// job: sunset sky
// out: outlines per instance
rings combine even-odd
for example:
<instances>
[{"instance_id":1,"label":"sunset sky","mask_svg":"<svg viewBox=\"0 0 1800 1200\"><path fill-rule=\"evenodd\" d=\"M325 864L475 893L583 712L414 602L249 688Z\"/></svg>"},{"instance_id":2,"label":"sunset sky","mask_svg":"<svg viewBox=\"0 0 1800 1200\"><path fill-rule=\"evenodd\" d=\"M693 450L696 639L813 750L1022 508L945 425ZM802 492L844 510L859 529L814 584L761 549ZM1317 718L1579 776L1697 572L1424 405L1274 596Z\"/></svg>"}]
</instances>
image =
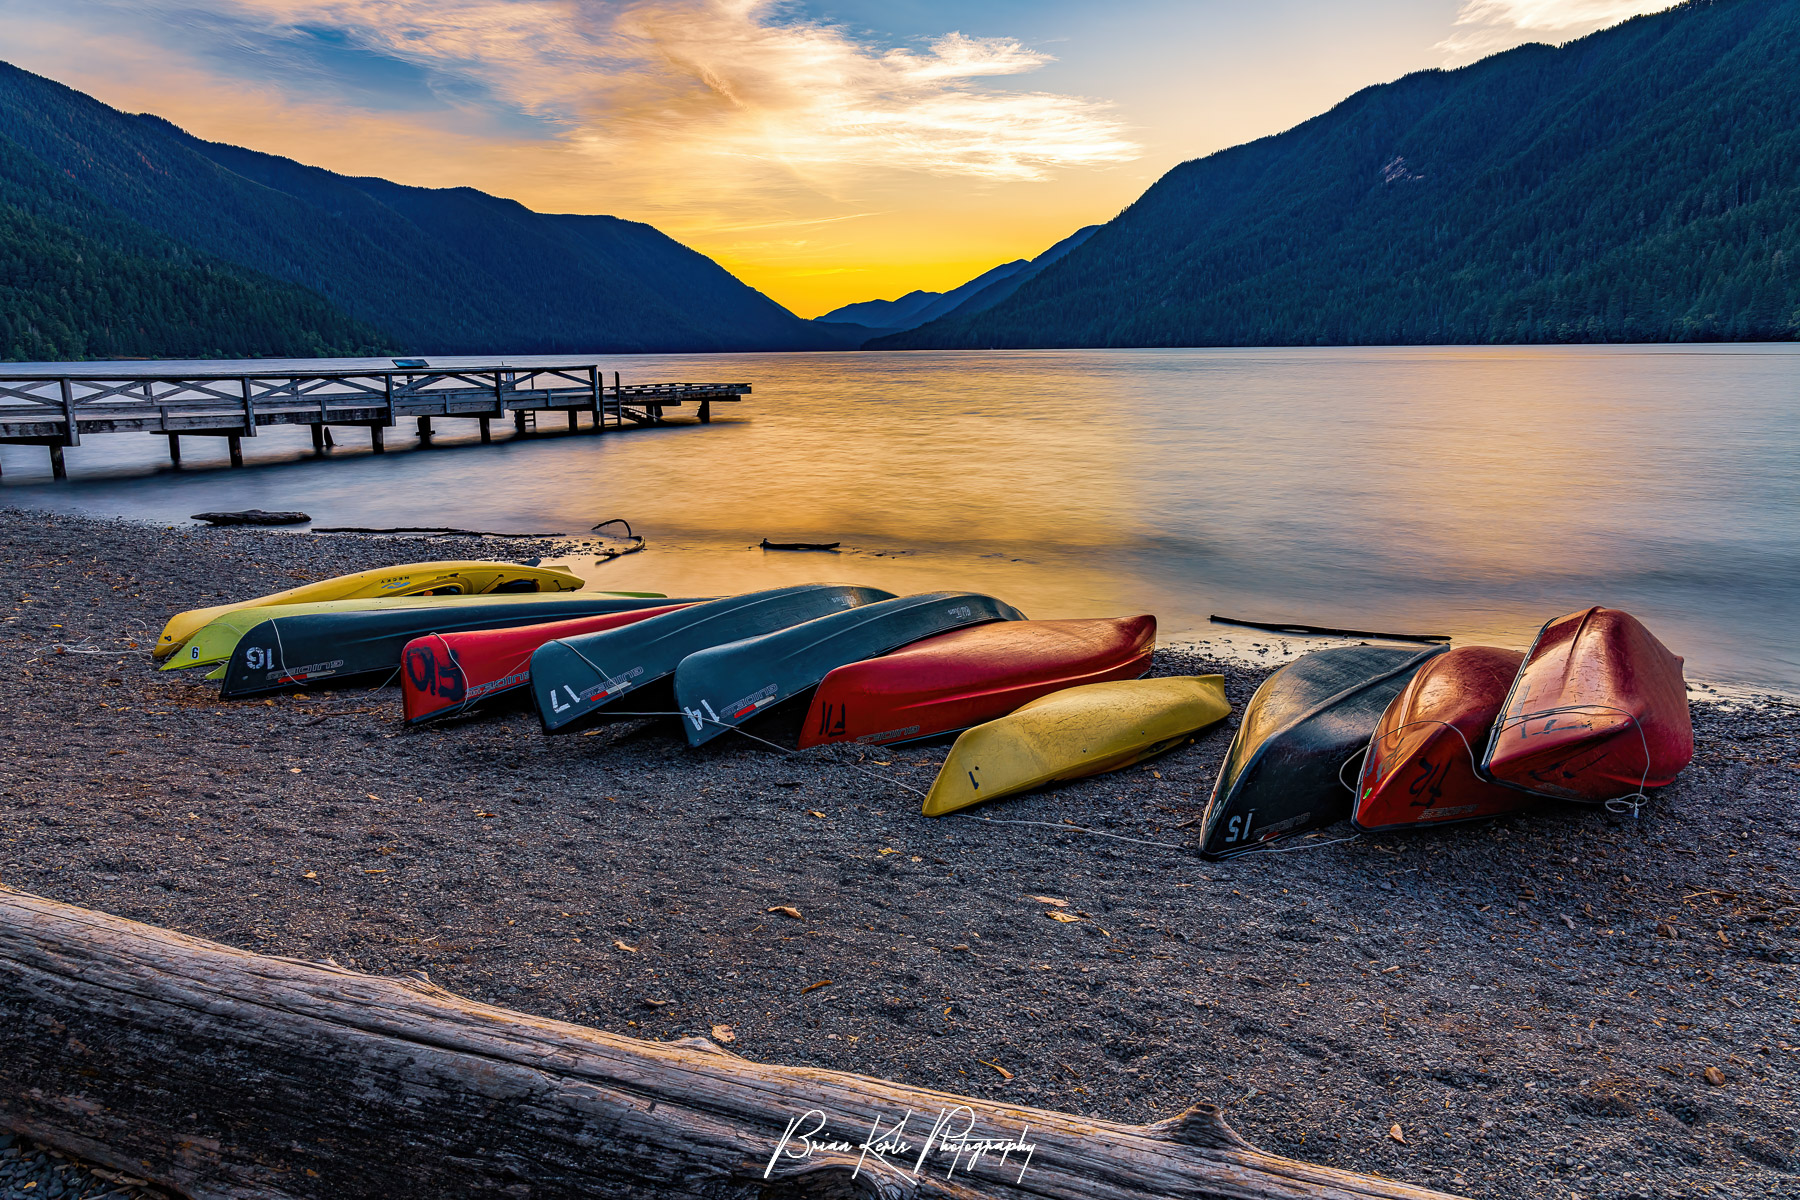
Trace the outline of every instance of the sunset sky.
<instances>
[{"instance_id":1,"label":"sunset sky","mask_svg":"<svg viewBox=\"0 0 1800 1200\"><path fill-rule=\"evenodd\" d=\"M857 0L787 4L755 0L0 0L0 57L131 111L156 112L195 133L340 171L427 186L472 186L547 211L610 214L648 222L708 255L805 317L851 301L950 287L1000 262L1034 255L1080 226L1108 219L1175 163L1294 125L1361 88L1421 68L1458 64L1525 40L1563 41L1625 17L1666 7L1669 0L1010 0Z\"/></svg>"}]
</instances>

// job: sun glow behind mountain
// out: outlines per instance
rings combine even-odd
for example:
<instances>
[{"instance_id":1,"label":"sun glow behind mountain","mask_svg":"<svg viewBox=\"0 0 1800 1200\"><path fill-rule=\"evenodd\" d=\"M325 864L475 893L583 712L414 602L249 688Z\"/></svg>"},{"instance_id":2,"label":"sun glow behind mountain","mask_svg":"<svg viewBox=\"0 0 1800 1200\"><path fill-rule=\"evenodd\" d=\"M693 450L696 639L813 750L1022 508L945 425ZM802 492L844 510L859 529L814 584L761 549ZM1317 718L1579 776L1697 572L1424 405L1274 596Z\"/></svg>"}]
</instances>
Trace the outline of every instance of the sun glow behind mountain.
<instances>
[{"instance_id":1,"label":"sun glow behind mountain","mask_svg":"<svg viewBox=\"0 0 1800 1200\"><path fill-rule=\"evenodd\" d=\"M852 301L953 286L998 263L1034 255L1080 226L1108 218L1175 162L1293 124L1365 84L1533 37L1561 40L1661 4L1632 0L1381 0L1350 15L1321 0L1295 0L1306 21L1209 0L1127 0L1107 8L1070 1L809 5L760 0L68 0L51 8L34 0L0 0L0 57L87 91L116 106L163 115L195 133L342 171L430 186L474 186L546 211L607 213L653 223L806 316Z\"/></svg>"}]
</instances>

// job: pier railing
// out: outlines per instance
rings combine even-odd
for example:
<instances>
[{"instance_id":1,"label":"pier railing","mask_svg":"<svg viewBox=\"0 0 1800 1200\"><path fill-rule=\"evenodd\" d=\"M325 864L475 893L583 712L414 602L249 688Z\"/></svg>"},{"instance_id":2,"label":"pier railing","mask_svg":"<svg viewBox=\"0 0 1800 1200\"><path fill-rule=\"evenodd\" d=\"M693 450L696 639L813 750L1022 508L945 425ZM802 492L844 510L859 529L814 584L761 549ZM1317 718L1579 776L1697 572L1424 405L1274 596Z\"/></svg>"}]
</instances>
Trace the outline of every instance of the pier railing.
<instances>
[{"instance_id":1,"label":"pier railing","mask_svg":"<svg viewBox=\"0 0 1800 1200\"><path fill-rule=\"evenodd\" d=\"M578 429L580 413L589 413L592 431L664 422L664 409L695 404L700 422L709 422L713 402L735 402L752 391L748 383L658 383L623 385L615 372L610 382L597 362L530 366L491 366L265 373L132 370L56 374L0 369L0 443L49 445L55 474L62 477L62 447L79 445L84 435L135 431L168 435L172 457L178 464L180 435L223 435L230 440L233 464L242 463L238 440L271 425L310 425L316 449L328 447L328 426L367 426L377 452L383 448L381 431L409 418L417 421L421 439L431 440L433 418L472 418L480 421L482 441L490 440L489 421L511 414L520 435L536 429L538 413L565 412L570 429Z\"/></svg>"}]
</instances>

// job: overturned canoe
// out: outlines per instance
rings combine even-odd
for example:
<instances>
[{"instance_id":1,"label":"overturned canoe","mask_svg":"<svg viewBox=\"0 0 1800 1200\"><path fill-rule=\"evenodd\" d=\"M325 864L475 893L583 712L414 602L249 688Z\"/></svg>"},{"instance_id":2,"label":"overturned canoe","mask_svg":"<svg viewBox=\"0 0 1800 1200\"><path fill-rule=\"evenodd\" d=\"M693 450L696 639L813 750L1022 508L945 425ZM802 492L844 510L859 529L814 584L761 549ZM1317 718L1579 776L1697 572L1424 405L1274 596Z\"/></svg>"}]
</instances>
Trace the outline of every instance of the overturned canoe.
<instances>
[{"instance_id":1,"label":"overturned canoe","mask_svg":"<svg viewBox=\"0 0 1800 1200\"><path fill-rule=\"evenodd\" d=\"M924 815L937 816L979 803L1129 766L1178 746L1196 732L1225 718L1230 711L1220 675L1114 681L1073 687L1034 700L1009 715L968 729L956 740L923 804Z\"/></svg>"},{"instance_id":2,"label":"overturned canoe","mask_svg":"<svg viewBox=\"0 0 1800 1200\"><path fill-rule=\"evenodd\" d=\"M892 599L892 593L857 586L816 584L786 587L716 600L650 619L627 628L547 642L531 655L530 672L531 691L546 733L570 732L605 717L609 705L637 712L672 712L674 703L671 679L682 660L700 650L787 628L825 616ZM617 705L627 695L633 697L629 705Z\"/></svg>"},{"instance_id":3,"label":"overturned canoe","mask_svg":"<svg viewBox=\"0 0 1800 1200\"><path fill-rule=\"evenodd\" d=\"M407 643L423 634L499 628L667 606L667 599L633 598L594 595L544 598L528 606L497 597L490 603L454 607L440 606L285 616L259 624L243 634L225 667L220 695L227 698L248 696L285 687L377 675L376 683L391 682L398 676L402 651Z\"/></svg>"},{"instance_id":4,"label":"overturned canoe","mask_svg":"<svg viewBox=\"0 0 1800 1200\"><path fill-rule=\"evenodd\" d=\"M1623 611L1595 606L1551 621L1543 627L1516 676L1483 757L1482 770L1494 782L1544 796L1595 803L1667 785L1693 757L1694 743L1682 664L1641 622Z\"/></svg>"},{"instance_id":5,"label":"overturned canoe","mask_svg":"<svg viewBox=\"0 0 1800 1200\"><path fill-rule=\"evenodd\" d=\"M532 625L423 635L407 643L401 655L404 720L413 724L456 713L530 687L529 666L533 652L548 641L618 628L685 608L677 604Z\"/></svg>"},{"instance_id":6,"label":"overturned canoe","mask_svg":"<svg viewBox=\"0 0 1800 1200\"><path fill-rule=\"evenodd\" d=\"M697 652L682 660L675 673L675 701L682 713L689 744L695 747L817 685L830 671L845 664L876 656L942 632L990 622L1024 620L1019 610L989 596L964 592L938 592L902 597L819 618L794 627Z\"/></svg>"},{"instance_id":7,"label":"overturned canoe","mask_svg":"<svg viewBox=\"0 0 1800 1200\"><path fill-rule=\"evenodd\" d=\"M159 670L218 669L206 678L222 678L222 670L242 636L254 627L277 617L424 608L454 610L475 605L510 604L526 608L548 602L559 602L569 598L567 594L548 592L467 596L416 595L405 597L369 598L244 608L224 613L193 634L180 649L163 663ZM623 598L653 598L640 593L601 592L584 595Z\"/></svg>"},{"instance_id":8,"label":"overturned canoe","mask_svg":"<svg viewBox=\"0 0 1800 1200\"><path fill-rule=\"evenodd\" d=\"M1149 670L1157 626L1154 616L1111 619L995 622L929 637L886 655L837 667L821 680L801 729L798 747L850 742L886 744L955 732L997 719L1038 698L1074 686L1138 678Z\"/></svg>"},{"instance_id":9,"label":"overturned canoe","mask_svg":"<svg viewBox=\"0 0 1800 1200\"><path fill-rule=\"evenodd\" d=\"M1372 832L1483 819L1535 804L1527 794L1494 784L1478 775L1477 765L1524 655L1520 652L1491 647L1473 646L1455 648L1425 663L1386 709L1369 743L1358 784L1352 817L1356 829Z\"/></svg>"},{"instance_id":10,"label":"overturned canoe","mask_svg":"<svg viewBox=\"0 0 1800 1200\"><path fill-rule=\"evenodd\" d=\"M406 564L368 570L318 581L245 601L184 611L169 619L152 652L155 659L166 658L215 617L238 609L325 601L427 594L466 595L523 592L580 591L585 582L566 570L502 562L452 560Z\"/></svg>"},{"instance_id":11,"label":"overturned canoe","mask_svg":"<svg viewBox=\"0 0 1800 1200\"><path fill-rule=\"evenodd\" d=\"M1278 670L1265 680L1251 700L1223 764L1202 823L1202 854L1216 859L1258 848L1274 840L1349 817L1353 795L1343 772L1366 747L1384 711L1425 661L1448 650L1441 646L1424 649L1361 645L1313 651Z\"/></svg>"}]
</instances>

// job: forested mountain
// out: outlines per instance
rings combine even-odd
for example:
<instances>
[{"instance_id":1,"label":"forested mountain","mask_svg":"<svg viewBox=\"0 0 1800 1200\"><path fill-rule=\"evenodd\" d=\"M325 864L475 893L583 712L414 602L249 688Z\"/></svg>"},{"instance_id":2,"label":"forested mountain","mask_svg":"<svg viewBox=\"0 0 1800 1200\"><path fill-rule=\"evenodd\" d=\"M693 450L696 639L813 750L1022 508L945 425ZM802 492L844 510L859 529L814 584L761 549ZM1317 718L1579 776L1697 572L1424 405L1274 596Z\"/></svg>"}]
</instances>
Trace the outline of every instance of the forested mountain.
<instances>
[{"instance_id":1,"label":"forested mountain","mask_svg":"<svg viewBox=\"0 0 1800 1200\"><path fill-rule=\"evenodd\" d=\"M916 290L892 301L874 300L846 305L813 319L823 324L856 324L873 331L893 331L909 329L949 313L958 307L963 300L990 285L1011 277L1030 264L1030 260L1019 259L994 267L951 291L942 293Z\"/></svg>"},{"instance_id":2,"label":"forested mountain","mask_svg":"<svg viewBox=\"0 0 1800 1200\"><path fill-rule=\"evenodd\" d=\"M915 291L893 301L876 300L847 305L814 319L817 324L853 324L866 328L865 337L915 328L928 322L948 317L965 317L990 308L1012 294L1022 284L1084 242L1100 227L1088 226L1061 240L1035 259L1021 259L1002 264L945 293Z\"/></svg>"},{"instance_id":3,"label":"forested mountain","mask_svg":"<svg viewBox=\"0 0 1800 1200\"><path fill-rule=\"evenodd\" d=\"M706 258L643 224L602 216L545 215L472 189L425 189L333 173L253 151L198 140L158 117L126 115L48 79L0 63L0 355L10 358L341 354L383 349L420 353L530 353L814 348L845 345L844 338L803 321Z\"/></svg>"},{"instance_id":4,"label":"forested mountain","mask_svg":"<svg viewBox=\"0 0 1800 1200\"><path fill-rule=\"evenodd\" d=\"M1329 112L1289 131L1177 166L1076 251L985 313L950 318L872 342L869 348L1572 342L1795 338L1800 335L1800 0L1693 0L1556 48L1529 44L1455 71L1426 71L1359 92Z\"/></svg>"}]
</instances>

